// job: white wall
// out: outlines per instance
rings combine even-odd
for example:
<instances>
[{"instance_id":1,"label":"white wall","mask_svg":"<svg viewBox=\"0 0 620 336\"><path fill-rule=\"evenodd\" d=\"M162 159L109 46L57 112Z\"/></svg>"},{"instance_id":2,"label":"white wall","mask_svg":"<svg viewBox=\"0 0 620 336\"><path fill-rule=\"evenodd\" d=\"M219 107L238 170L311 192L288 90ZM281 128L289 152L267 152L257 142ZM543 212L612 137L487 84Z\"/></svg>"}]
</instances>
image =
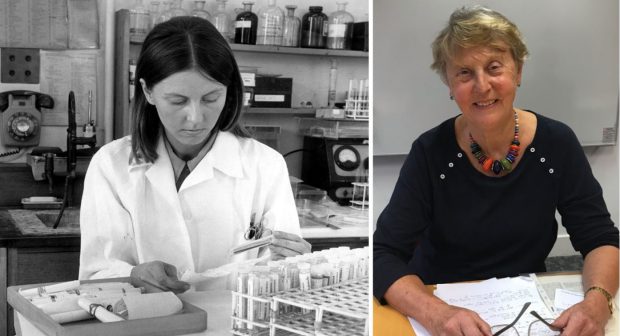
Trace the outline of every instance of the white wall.
<instances>
[{"instance_id":1,"label":"white wall","mask_svg":"<svg viewBox=\"0 0 620 336\"><path fill-rule=\"evenodd\" d=\"M618 227L619 221L619 179L618 175L619 169L619 146L584 147L585 151L593 171L594 175L603 188L604 198L613 221ZM388 202L391 195L399 173L406 156L399 155L397 156L375 156L373 164L373 231L376 226L376 220ZM572 247L564 229L561 225L558 234L558 239L550 255L557 256L573 255L578 254ZM559 223L561 220L558 215Z\"/></svg>"}]
</instances>

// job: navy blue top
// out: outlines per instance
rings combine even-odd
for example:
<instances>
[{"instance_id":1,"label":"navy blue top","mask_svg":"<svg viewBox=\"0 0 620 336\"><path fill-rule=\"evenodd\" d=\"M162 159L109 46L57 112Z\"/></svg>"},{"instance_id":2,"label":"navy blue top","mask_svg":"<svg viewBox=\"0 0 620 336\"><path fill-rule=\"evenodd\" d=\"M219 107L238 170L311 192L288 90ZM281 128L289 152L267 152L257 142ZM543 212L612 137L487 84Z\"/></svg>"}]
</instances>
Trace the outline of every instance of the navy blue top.
<instances>
[{"instance_id":1,"label":"navy blue top","mask_svg":"<svg viewBox=\"0 0 620 336\"><path fill-rule=\"evenodd\" d=\"M557 208L574 248L584 256L594 248L604 245L618 246L619 232L611 220L604 201L601 187L594 177L582 148L572 130L562 123L537 114L537 128L532 142L526 149L520 162L511 173L501 177L486 176L475 169L457 143L455 133L455 117L424 133L414 142L402 168L390 201L379 217L374 235L373 254L374 295L383 302L383 295L394 282L405 275L417 274L425 284L443 283L511 276L526 273L546 271L544 262L556 240L558 227L554 214Z\"/></svg>"}]
</instances>

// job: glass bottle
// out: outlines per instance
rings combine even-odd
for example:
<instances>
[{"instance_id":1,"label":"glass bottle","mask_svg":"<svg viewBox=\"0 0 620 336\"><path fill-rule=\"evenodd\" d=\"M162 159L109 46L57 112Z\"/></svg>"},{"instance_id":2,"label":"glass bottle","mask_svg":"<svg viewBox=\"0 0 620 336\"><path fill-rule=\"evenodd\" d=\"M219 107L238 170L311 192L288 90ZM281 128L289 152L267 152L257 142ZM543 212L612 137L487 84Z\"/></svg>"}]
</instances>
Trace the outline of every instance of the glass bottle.
<instances>
[{"instance_id":1,"label":"glass bottle","mask_svg":"<svg viewBox=\"0 0 620 336\"><path fill-rule=\"evenodd\" d=\"M157 19L160 14L160 2L158 1L151 1L149 6L150 20L150 27L151 29L155 26Z\"/></svg>"},{"instance_id":2,"label":"glass bottle","mask_svg":"<svg viewBox=\"0 0 620 336\"><path fill-rule=\"evenodd\" d=\"M188 13L182 7L182 0L174 0L171 5L170 9L170 13L171 17L186 16L188 16Z\"/></svg>"},{"instance_id":3,"label":"glass bottle","mask_svg":"<svg viewBox=\"0 0 620 336\"><path fill-rule=\"evenodd\" d=\"M284 13L280 8L276 6L276 0L268 0L268 6L259 11L258 16L259 21L258 23L257 40L256 44L261 45L280 45L282 44Z\"/></svg>"},{"instance_id":4,"label":"glass bottle","mask_svg":"<svg viewBox=\"0 0 620 336\"><path fill-rule=\"evenodd\" d=\"M194 1L194 8L189 15L202 18L206 20L211 21L211 16L209 12L205 10L205 2L207 1L201 0L198 0Z\"/></svg>"},{"instance_id":5,"label":"glass bottle","mask_svg":"<svg viewBox=\"0 0 620 336\"><path fill-rule=\"evenodd\" d=\"M237 15L235 23L235 37L234 42L241 44L248 44L255 45L257 36L258 16L252 12L252 6L255 2L243 2L244 8L242 12Z\"/></svg>"},{"instance_id":6,"label":"glass bottle","mask_svg":"<svg viewBox=\"0 0 620 336\"><path fill-rule=\"evenodd\" d=\"M163 1L163 8L156 20L155 24L161 23L169 20L171 17L170 9L171 3L170 1Z\"/></svg>"},{"instance_id":7,"label":"glass bottle","mask_svg":"<svg viewBox=\"0 0 620 336\"><path fill-rule=\"evenodd\" d=\"M227 41L230 40L231 33L230 30L231 21L229 16L226 11L226 4L227 0L217 0L217 9L214 14L213 19L213 23L217 29Z\"/></svg>"},{"instance_id":8,"label":"glass bottle","mask_svg":"<svg viewBox=\"0 0 620 336\"><path fill-rule=\"evenodd\" d=\"M302 19L301 36L301 42L300 40L301 47L314 48L325 48L326 41L328 30L328 17L322 11L322 6L309 6L309 12L304 15Z\"/></svg>"},{"instance_id":9,"label":"glass bottle","mask_svg":"<svg viewBox=\"0 0 620 336\"><path fill-rule=\"evenodd\" d=\"M150 14L146 7L143 4L143 0L138 0L136 6L129 11L130 15L129 31L130 37L130 41L138 42L142 42L145 38L149 31L151 23Z\"/></svg>"},{"instance_id":10,"label":"glass bottle","mask_svg":"<svg viewBox=\"0 0 620 336\"><path fill-rule=\"evenodd\" d=\"M337 2L337 6L338 10L329 16L327 44L327 48L332 49L351 49L351 45L353 34L353 29L354 19L352 15L346 11L347 2Z\"/></svg>"},{"instance_id":11,"label":"glass bottle","mask_svg":"<svg viewBox=\"0 0 620 336\"><path fill-rule=\"evenodd\" d=\"M287 5L285 6L287 13L284 19L283 32L282 46L297 47L299 46L299 31L301 24L301 20L293 14L297 6L293 5Z\"/></svg>"}]
</instances>

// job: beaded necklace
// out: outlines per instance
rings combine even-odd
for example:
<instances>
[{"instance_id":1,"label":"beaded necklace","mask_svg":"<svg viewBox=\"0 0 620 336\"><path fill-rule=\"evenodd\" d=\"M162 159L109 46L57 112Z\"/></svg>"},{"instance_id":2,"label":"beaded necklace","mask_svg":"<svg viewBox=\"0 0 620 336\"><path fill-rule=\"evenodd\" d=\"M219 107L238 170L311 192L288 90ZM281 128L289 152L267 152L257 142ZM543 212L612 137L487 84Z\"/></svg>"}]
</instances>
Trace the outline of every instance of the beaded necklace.
<instances>
[{"instance_id":1,"label":"beaded necklace","mask_svg":"<svg viewBox=\"0 0 620 336\"><path fill-rule=\"evenodd\" d=\"M520 147L519 136L519 125L517 112L515 111L514 115L515 123L514 138L509 147L508 153L504 159L498 160L493 160L485 155L480 146L474 139L470 132L469 135L471 152L482 166L483 170L487 172L492 171L495 175L499 175L503 171L510 172L512 169L512 165L518 155Z\"/></svg>"}]
</instances>

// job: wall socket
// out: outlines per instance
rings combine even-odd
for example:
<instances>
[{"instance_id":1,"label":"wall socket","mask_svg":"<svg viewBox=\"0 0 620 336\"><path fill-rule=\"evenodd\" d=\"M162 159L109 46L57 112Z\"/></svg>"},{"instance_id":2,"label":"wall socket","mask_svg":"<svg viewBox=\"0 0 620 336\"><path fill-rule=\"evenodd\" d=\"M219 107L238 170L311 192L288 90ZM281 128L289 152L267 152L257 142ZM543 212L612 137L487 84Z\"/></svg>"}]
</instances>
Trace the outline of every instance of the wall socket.
<instances>
[{"instance_id":1,"label":"wall socket","mask_svg":"<svg viewBox=\"0 0 620 336\"><path fill-rule=\"evenodd\" d=\"M40 75L40 49L20 48L0 48L0 79L2 83L17 83L38 84Z\"/></svg>"}]
</instances>

